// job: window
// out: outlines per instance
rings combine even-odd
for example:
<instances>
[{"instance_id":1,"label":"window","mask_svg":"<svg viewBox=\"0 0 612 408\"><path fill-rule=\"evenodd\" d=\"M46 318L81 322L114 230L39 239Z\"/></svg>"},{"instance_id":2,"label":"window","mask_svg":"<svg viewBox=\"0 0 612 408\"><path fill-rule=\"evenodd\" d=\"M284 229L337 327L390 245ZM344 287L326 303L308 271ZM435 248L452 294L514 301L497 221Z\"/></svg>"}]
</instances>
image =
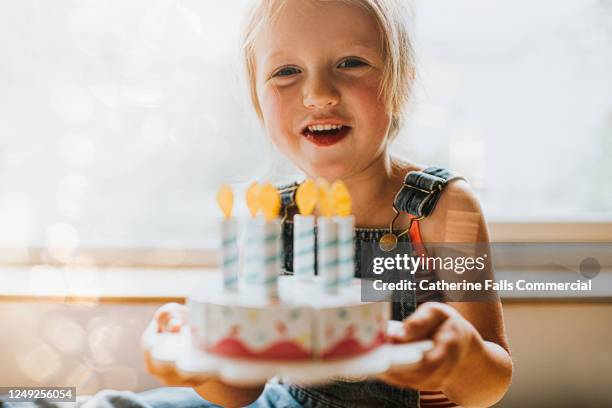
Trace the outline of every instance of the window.
<instances>
[{"instance_id":1,"label":"window","mask_svg":"<svg viewBox=\"0 0 612 408\"><path fill-rule=\"evenodd\" d=\"M240 186L269 174L294 179L296 173L287 162L278 164L252 111L239 77L238 30L247 1L124 1L51 2L11 1L0 4L0 246L149 247L203 248L214 245L217 211L213 193L222 181ZM477 188L490 221L607 220L612 219L612 95L612 43L612 8L606 2L492 2L480 0L459 3L449 0L419 0L415 6L415 35L419 77L405 129L394 148L416 161L446 165L463 172Z\"/></svg>"},{"instance_id":2,"label":"window","mask_svg":"<svg viewBox=\"0 0 612 408\"><path fill-rule=\"evenodd\" d=\"M406 151L411 152L424 162L440 162L464 173L478 189L488 220L517 221L611 220L612 211L612 98L609 91L612 87L612 10L610 2L583 1L493 2L482 0L456 2L445 0L419 0L415 9L415 38L420 80L417 84L411 118L404 145Z\"/></svg>"}]
</instances>

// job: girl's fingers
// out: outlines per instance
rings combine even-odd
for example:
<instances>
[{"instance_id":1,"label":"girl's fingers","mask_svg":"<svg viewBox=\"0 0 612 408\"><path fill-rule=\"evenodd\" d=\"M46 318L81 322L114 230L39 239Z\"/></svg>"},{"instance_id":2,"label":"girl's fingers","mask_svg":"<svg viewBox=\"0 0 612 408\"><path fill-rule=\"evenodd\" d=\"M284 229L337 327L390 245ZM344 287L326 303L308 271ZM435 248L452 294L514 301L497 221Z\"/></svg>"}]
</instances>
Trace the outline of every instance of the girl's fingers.
<instances>
[{"instance_id":1,"label":"girl's fingers","mask_svg":"<svg viewBox=\"0 0 612 408\"><path fill-rule=\"evenodd\" d=\"M159 379L163 384L171 386L184 386L195 387L201 385L204 381L203 379L193 378L188 378L181 376L181 374L176 371L174 365L168 364L161 364L157 363L153 360L149 351L145 349L144 354L144 359L146 368L149 373Z\"/></svg>"},{"instance_id":2,"label":"girl's fingers","mask_svg":"<svg viewBox=\"0 0 612 408\"><path fill-rule=\"evenodd\" d=\"M462 359L462 353L466 348L461 346L465 343L465 335L459 326L448 316L436 329L435 333L431 336L434 341L434 348L424 353L423 358L419 363L412 367L397 373L391 373L397 382L401 382L422 388L441 387L457 367L457 363Z\"/></svg>"},{"instance_id":3,"label":"girl's fingers","mask_svg":"<svg viewBox=\"0 0 612 408\"><path fill-rule=\"evenodd\" d=\"M413 366L401 370L385 373L382 378L397 385L409 386L419 389L441 389L447 384L450 378L455 375L468 350L475 331L461 316L457 311L448 305L437 303L429 303L421 306L411 315L404 322L405 335L394 338L406 342L432 338L434 345L432 349L424 353L421 361Z\"/></svg>"},{"instance_id":4,"label":"girl's fingers","mask_svg":"<svg viewBox=\"0 0 612 408\"><path fill-rule=\"evenodd\" d=\"M424 303L411 315L403 322L405 331L402 341L407 342L422 340L431 338L441 324L449 317L449 313L444 304L432 303Z\"/></svg>"},{"instance_id":5,"label":"girl's fingers","mask_svg":"<svg viewBox=\"0 0 612 408\"><path fill-rule=\"evenodd\" d=\"M157 323L157 333L166 332L178 332L187 320L187 307L177 303L168 303L159 308L156 312L153 320Z\"/></svg>"},{"instance_id":6,"label":"girl's fingers","mask_svg":"<svg viewBox=\"0 0 612 408\"><path fill-rule=\"evenodd\" d=\"M178 373L173 364L165 364L159 363L153 360L148 346L150 338L158 333L167 332L178 332L187 320L187 308L183 305L176 303L169 303L160 307L156 312L151 322L143 334L144 357L145 365L148 371L166 385L181 386L197 386L201 384L201 380L194 378L187 378Z\"/></svg>"},{"instance_id":7,"label":"girl's fingers","mask_svg":"<svg viewBox=\"0 0 612 408\"><path fill-rule=\"evenodd\" d=\"M449 320L443 323L433 337L434 343L434 348L424 354L426 358L432 361L442 363L449 363L453 365L460 359L464 337L460 329Z\"/></svg>"}]
</instances>

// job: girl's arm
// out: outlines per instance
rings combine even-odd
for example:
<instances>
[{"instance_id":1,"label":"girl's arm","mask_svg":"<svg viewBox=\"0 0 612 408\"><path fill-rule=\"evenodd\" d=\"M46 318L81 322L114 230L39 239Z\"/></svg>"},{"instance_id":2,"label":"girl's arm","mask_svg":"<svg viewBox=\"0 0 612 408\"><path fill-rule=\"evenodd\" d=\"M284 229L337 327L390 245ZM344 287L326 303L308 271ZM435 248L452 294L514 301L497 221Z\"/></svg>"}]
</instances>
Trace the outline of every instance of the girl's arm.
<instances>
[{"instance_id":1,"label":"girl's arm","mask_svg":"<svg viewBox=\"0 0 612 408\"><path fill-rule=\"evenodd\" d=\"M385 373L382 379L395 385L425 390L439 390L455 403L465 406L490 406L501 399L510 385L513 367L505 334L501 305L499 301L480 302L427 303L420 306L415 313L405 320L406 335L396 341L413 341L429 338L434 340L434 349L426 353L422 362L415 367L401 372ZM469 185L461 180L449 184L440 199L434 213L420 223L423 241L427 243L488 243L489 239L487 227L478 202Z\"/></svg>"}]
</instances>

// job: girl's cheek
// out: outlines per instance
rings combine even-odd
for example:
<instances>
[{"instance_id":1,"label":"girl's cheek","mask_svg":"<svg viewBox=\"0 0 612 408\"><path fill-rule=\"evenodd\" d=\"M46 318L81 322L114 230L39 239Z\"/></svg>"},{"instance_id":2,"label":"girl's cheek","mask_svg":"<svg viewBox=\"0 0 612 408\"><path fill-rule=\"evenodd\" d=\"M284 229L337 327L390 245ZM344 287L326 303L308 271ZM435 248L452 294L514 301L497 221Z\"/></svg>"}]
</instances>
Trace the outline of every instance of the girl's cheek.
<instances>
[{"instance_id":1,"label":"girl's cheek","mask_svg":"<svg viewBox=\"0 0 612 408\"><path fill-rule=\"evenodd\" d=\"M354 84L350 87L350 91L345 91L345 98L349 97L353 103L351 103L360 119L361 125L368 128L368 134L385 136L390 122L390 116L384 100L379 94L379 90L378 81L364 81L358 85Z\"/></svg>"},{"instance_id":2,"label":"girl's cheek","mask_svg":"<svg viewBox=\"0 0 612 408\"><path fill-rule=\"evenodd\" d=\"M384 109L384 103L382 99L379 94L379 88L380 80L376 77L370 77L358 82L353 83L352 88L352 92L364 101L368 105L375 107L379 105Z\"/></svg>"},{"instance_id":3,"label":"girl's cheek","mask_svg":"<svg viewBox=\"0 0 612 408\"><path fill-rule=\"evenodd\" d=\"M265 124L266 124L266 128L271 129L276 127L278 123L278 120L281 115L282 110L282 106L279 95L271 89L266 89L262 94L260 101Z\"/></svg>"},{"instance_id":4,"label":"girl's cheek","mask_svg":"<svg viewBox=\"0 0 612 408\"><path fill-rule=\"evenodd\" d=\"M276 88L269 87L261 94L261 107L265 126L273 140L277 144L282 143L283 139L283 133L289 130L291 125L290 107L284 94Z\"/></svg>"}]
</instances>

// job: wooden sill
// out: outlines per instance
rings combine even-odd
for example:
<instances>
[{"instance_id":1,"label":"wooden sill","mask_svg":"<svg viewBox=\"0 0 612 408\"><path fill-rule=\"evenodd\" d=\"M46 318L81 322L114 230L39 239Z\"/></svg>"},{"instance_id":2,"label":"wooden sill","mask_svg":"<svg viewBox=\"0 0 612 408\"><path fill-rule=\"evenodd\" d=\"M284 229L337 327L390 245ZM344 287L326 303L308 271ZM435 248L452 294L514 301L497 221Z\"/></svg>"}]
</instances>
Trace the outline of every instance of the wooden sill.
<instances>
[{"instance_id":1,"label":"wooden sill","mask_svg":"<svg viewBox=\"0 0 612 408\"><path fill-rule=\"evenodd\" d=\"M188 269L132 268L97 268L91 269L44 266L35 268L23 267L4 268L1 273L3 284L0 290L0 302L49 302L71 304L87 304L91 305L113 303L159 303L174 302L183 303L186 297L205 283L201 276L219 272L211 268ZM612 303L612 269L605 269L595 278L592 293L567 293L501 292L501 298L503 303ZM497 279L524 279L536 281L572 281L577 279L576 273L569 271L534 270L521 269L496 271Z\"/></svg>"},{"instance_id":2,"label":"wooden sill","mask_svg":"<svg viewBox=\"0 0 612 408\"><path fill-rule=\"evenodd\" d=\"M108 268L72 266L68 268L46 266L3 268L0 274L4 284L0 290L0 301L37 301L86 304L111 303L150 303L183 302L192 290L197 289L202 276L215 273L216 269L204 268L182 268L178 269L148 268L130 268L120 267Z\"/></svg>"},{"instance_id":3,"label":"wooden sill","mask_svg":"<svg viewBox=\"0 0 612 408\"><path fill-rule=\"evenodd\" d=\"M589 243L598 242L612 242L612 222L493 222L489 224L491 235L491 242L578 242L585 242Z\"/></svg>"},{"instance_id":4,"label":"wooden sill","mask_svg":"<svg viewBox=\"0 0 612 408\"><path fill-rule=\"evenodd\" d=\"M76 250L61 248L52 248L36 247L22 248L0 247L0 265L17 266L29 266L42 264L60 266L67 263L86 266L94 264L100 268L111 268L120 267L133 268L170 269L215 268L219 260L216 251L212 248L187 249L151 248L80 248ZM591 243L612 242L612 222L494 222L490 224L491 242L523 243L560 242L580 242Z\"/></svg>"}]
</instances>

